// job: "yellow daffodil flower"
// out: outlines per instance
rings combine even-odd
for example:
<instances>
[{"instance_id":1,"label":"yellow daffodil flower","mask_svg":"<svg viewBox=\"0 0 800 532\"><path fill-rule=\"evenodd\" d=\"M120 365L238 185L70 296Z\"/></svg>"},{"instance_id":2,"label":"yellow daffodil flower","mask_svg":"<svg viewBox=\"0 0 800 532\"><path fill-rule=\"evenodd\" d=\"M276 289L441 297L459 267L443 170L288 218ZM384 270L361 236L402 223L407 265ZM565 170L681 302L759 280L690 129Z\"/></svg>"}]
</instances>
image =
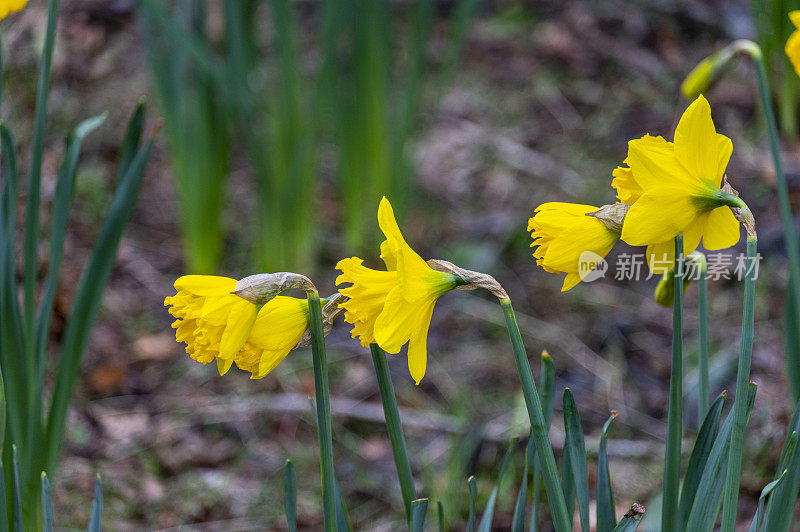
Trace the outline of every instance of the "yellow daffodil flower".
<instances>
[{"instance_id":1,"label":"yellow daffodil flower","mask_svg":"<svg viewBox=\"0 0 800 532\"><path fill-rule=\"evenodd\" d=\"M235 357L235 363L240 369L250 372L253 379L260 379L273 370L296 346L309 326L309 309L307 300L292 297L276 296L261 308L247 340L242 348Z\"/></svg>"},{"instance_id":2,"label":"yellow daffodil flower","mask_svg":"<svg viewBox=\"0 0 800 532\"><path fill-rule=\"evenodd\" d=\"M238 280L225 277L198 275L187 275L179 278L174 284L177 294L166 298L164 304L169 307L169 312L177 319L172 325L176 330L176 340L187 344L187 352L194 360L206 364L216 360L220 375L225 374L229 369L235 357L248 340L261 307L233 294Z\"/></svg>"},{"instance_id":3,"label":"yellow daffodil flower","mask_svg":"<svg viewBox=\"0 0 800 532\"><path fill-rule=\"evenodd\" d=\"M653 272L662 273L670 269L674 258L674 237L683 232L685 254L692 252L702 242L706 249L715 250L732 246L739 240L739 224L729 207L745 207L744 203L735 195L724 192L720 187L733 148L730 139L716 132L707 100L701 94L685 111L676 129L674 142L650 135L629 142L627 166L616 168L612 182L620 200L631 206L623 225L621 238L632 246L648 245L648 264Z\"/></svg>"},{"instance_id":4,"label":"yellow daffodil flower","mask_svg":"<svg viewBox=\"0 0 800 532\"><path fill-rule=\"evenodd\" d=\"M353 325L352 336L360 339L362 347L375 343L389 353L396 354L408 342L408 366L412 377L418 385L425 373L427 356L427 334L435 302L440 296L456 287L457 281L454 275L432 269L405 241L395 219L391 205L385 197L381 200L378 212L379 225L386 239L381 245L381 257L388 271L374 270L363 266L363 261L356 257L342 259L335 267L342 272L336 281L337 285L347 283L353 284L339 291L350 299L340 306L345 309L345 321Z\"/></svg>"},{"instance_id":5,"label":"yellow daffodil flower","mask_svg":"<svg viewBox=\"0 0 800 532\"><path fill-rule=\"evenodd\" d=\"M10 14L17 12L23 9L26 5L28 0L0 0L0 20L1 20Z\"/></svg>"},{"instance_id":6,"label":"yellow daffodil flower","mask_svg":"<svg viewBox=\"0 0 800 532\"><path fill-rule=\"evenodd\" d=\"M797 29L791 34L786 43L785 48L785 52L798 75L800 75L800 10L796 10L789 13L789 17L792 23Z\"/></svg>"},{"instance_id":7,"label":"yellow daffodil flower","mask_svg":"<svg viewBox=\"0 0 800 532\"><path fill-rule=\"evenodd\" d=\"M535 248L533 254L538 265L546 271L553 273L567 273L562 286L562 291L569 290L579 283L587 271L581 273L580 262L586 258L585 252L591 252L593 258L604 258L619 239L619 230L588 213L598 212L598 208L593 206L558 202L551 202L540 205L536 210L533 217L529 219L528 228L533 238L531 247Z\"/></svg>"}]
</instances>

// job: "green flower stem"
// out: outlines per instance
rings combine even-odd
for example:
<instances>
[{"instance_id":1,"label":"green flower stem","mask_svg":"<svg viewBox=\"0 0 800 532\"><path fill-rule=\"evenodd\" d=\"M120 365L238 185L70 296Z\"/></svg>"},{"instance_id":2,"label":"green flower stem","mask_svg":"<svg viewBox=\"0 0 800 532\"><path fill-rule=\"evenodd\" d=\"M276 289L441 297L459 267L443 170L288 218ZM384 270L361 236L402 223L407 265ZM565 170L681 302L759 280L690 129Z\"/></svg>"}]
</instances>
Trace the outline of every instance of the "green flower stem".
<instances>
[{"instance_id":1,"label":"green flower stem","mask_svg":"<svg viewBox=\"0 0 800 532\"><path fill-rule=\"evenodd\" d=\"M540 399L536 389L519 328L509 299L500 299L500 304L503 310L513 349L515 359L527 408L538 456L541 460L543 478L554 526L557 532L570 532L572 529L559 479L555 460L543 414Z\"/></svg>"},{"instance_id":2,"label":"green flower stem","mask_svg":"<svg viewBox=\"0 0 800 532\"><path fill-rule=\"evenodd\" d=\"M310 318L310 325L312 336L312 352L315 380L316 401L321 468L324 522L326 532L333 532L335 525L334 500L334 479L329 388L326 355L320 298L318 292L308 292L308 299Z\"/></svg>"},{"instance_id":3,"label":"green flower stem","mask_svg":"<svg viewBox=\"0 0 800 532\"><path fill-rule=\"evenodd\" d=\"M392 448L393 455L399 479L407 521L411 523L412 512L411 503L417 499L415 489L411 467L406 447L396 398L385 353L377 344L373 343L370 347L385 417L386 426Z\"/></svg>"},{"instance_id":4,"label":"green flower stem","mask_svg":"<svg viewBox=\"0 0 800 532\"><path fill-rule=\"evenodd\" d=\"M681 450L682 416L682 339L684 266L683 251L683 237L680 233L675 239L675 266L674 289L672 354L668 411L667 434L665 453L665 465L663 481L662 532L670 532L677 530L679 520L678 516Z\"/></svg>"},{"instance_id":5,"label":"green flower stem","mask_svg":"<svg viewBox=\"0 0 800 532\"><path fill-rule=\"evenodd\" d=\"M707 264L704 257L699 267L698 290L698 407L698 427L701 425L709 409L709 354L708 303Z\"/></svg>"},{"instance_id":6,"label":"green flower stem","mask_svg":"<svg viewBox=\"0 0 800 532\"><path fill-rule=\"evenodd\" d=\"M779 138L764 57L758 44L748 41L742 41L741 49L751 57L755 66L758 84L758 90L762 107L766 120L769 143L775 174L780 216L784 234L786 249L789 260L789 296L794 307L796 317L800 320L800 247L794 225L786 180L781 161ZM798 363L788 356L792 353L787 352L786 362L789 376L794 375L798 372L794 366ZM789 381L795 401L800 397L800 384L790 377ZM800 331L800 323L796 323L792 331Z\"/></svg>"},{"instance_id":7,"label":"green flower stem","mask_svg":"<svg viewBox=\"0 0 800 532\"><path fill-rule=\"evenodd\" d=\"M746 399L750 375L754 330L754 309L756 268L752 266L756 258L757 240L756 236L748 236L747 243L747 259L745 271L745 279L742 326L736 386L736 394L733 409L733 420L727 472L725 480L724 500L722 522L722 532L733 532L735 528L742 457L744 434L748 419Z\"/></svg>"}]
</instances>

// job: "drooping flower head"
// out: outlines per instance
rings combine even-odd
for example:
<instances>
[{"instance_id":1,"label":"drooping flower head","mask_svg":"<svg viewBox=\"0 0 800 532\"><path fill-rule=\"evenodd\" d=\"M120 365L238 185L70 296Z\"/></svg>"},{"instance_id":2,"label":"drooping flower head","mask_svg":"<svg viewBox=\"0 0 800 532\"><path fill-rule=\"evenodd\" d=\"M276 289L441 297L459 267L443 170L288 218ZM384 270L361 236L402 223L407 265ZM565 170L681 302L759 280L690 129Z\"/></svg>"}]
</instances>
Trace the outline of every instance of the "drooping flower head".
<instances>
[{"instance_id":1,"label":"drooping flower head","mask_svg":"<svg viewBox=\"0 0 800 532\"><path fill-rule=\"evenodd\" d=\"M27 4L28 0L0 0L0 20L4 19L8 15L22 10Z\"/></svg>"},{"instance_id":2,"label":"drooping flower head","mask_svg":"<svg viewBox=\"0 0 800 532\"><path fill-rule=\"evenodd\" d=\"M562 286L562 291L567 291L579 283L587 271L581 269L581 263L590 258L600 259L605 257L619 239L619 228L608 219L602 219L591 215L601 210L594 206L557 202L550 202L541 205L536 209L533 217L529 219L528 228L533 239L531 246L538 265L546 271L553 273L567 273Z\"/></svg>"},{"instance_id":3,"label":"drooping flower head","mask_svg":"<svg viewBox=\"0 0 800 532\"><path fill-rule=\"evenodd\" d=\"M205 364L216 361L220 375L225 374L234 362L239 368L251 373L253 378L261 378L277 366L298 343L308 327L309 321L308 302L304 299L282 296L273 297L265 304L254 303L236 294L237 280L224 277L197 275L180 277L175 283L177 295L165 298L165 304L176 320L172 325L176 330L176 341L186 343L186 350L192 359Z\"/></svg>"},{"instance_id":4,"label":"drooping flower head","mask_svg":"<svg viewBox=\"0 0 800 532\"><path fill-rule=\"evenodd\" d=\"M427 356L427 334L435 302L440 296L456 287L458 279L452 274L434 270L407 244L397 224L390 202L385 197L381 200L378 212L379 225L386 239L381 245L381 258L386 266L386 271L375 270L363 266L363 260L356 257L342 259L335 267L342 272L336 281L337 285L351 282L351 286L339 290L341 294L350 299L340 306L345 309L345 321L353 325L352 336L360 339L362 347L375 343L389 353L398 353L404 344L408 343L408 364L411 375L418 385L425 373Z\"/></svg>"},{"instance_id":5,"label":"drooping flower head","mask_svg":"<svg viewBox=\"0 0 800 532\"><path fill-rule=\"evenodd\" d=\"M792 23L797 29L791 34L786 43L785 48L785 52L798 75L800 75L800 10L790 11L789 15L788 15Z\"/></svg>"},{"instance_id":6,"label":"drooping flower head","mask_svg":"<svg viewBox=\"0 0 800 532\"><path fill-rule=\"evenodd\" d=\"M739 223L730 208L747 208L738 197L722 190L723 177L733 149L730 138L716 132L707 100L701 94L685 111L675 131L674 143L660 137L648 135L629 142L627 166L615 169L612 185L617 191L619 199L630 206L623 225L621 238L630 245L647 247L648 261L651 271L659 273L669 270L674 259L674 237L683 232L684 254L688 254L698 247L702 239L703 244L709 251L733 246L739 240Z\"/></svg>"}]
</instances>

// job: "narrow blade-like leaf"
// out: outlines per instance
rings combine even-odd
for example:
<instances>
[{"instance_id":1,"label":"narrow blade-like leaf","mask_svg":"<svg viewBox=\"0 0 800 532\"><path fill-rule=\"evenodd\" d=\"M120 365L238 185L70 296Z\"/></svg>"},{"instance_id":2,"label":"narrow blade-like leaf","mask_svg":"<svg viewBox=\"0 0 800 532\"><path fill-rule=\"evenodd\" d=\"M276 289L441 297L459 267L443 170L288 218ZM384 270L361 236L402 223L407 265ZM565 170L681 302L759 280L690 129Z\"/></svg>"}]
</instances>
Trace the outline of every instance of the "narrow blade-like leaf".
<instances>
[{"instance_id":1,"label":"narrow blade-like leaf","mask_svg":"<svg viewBox=\"0 0 800 532\"><path fill-rule=\"evenodd\" d=\"M501 462L500 468L496 485L492 491L478 528L479 532L490 532L491 530L497 498L507 469L513 457L518 441L515 437L507 446Z\"/></svg>"},{"instance_id":2,"label":"narrow blade-like leaf","mask_svg":"<svg viewBox=\"0 0 800 532\"><path fill-rule=\"evenodd\" d=\"M12 445L13 461L13 469L14 491L13 495L14 505L14 532L23 532L22 519L22 512L21 489L19 468L18 457L18 453L16 445Z\"/></svg>"},{"instance_id":3,"label":"narrow blade-like leaf","mask_svg":"<svg viewBox=\"0 0 800 532\"><path fill-rule=\"evenodd\" d=\"M782 483L788 471L784 469L780 476L765 486L762 491L758 501L757 511L751 524L749 532L758 532L763 514L765 501L768 495Z\"/></svg>"},{"instance_id":4,"label":"narrow blade-like leaf","mask_svg":"<svg viewBox=\"0 0 800 532\"><path fill-rule=\"evenodd\" d=\"M727 395L724 391L715 401L710 408L703 422L692 451L681 490L680 503L681 525L685 528L696 497L698 487L710 453L719 430L719 422Z\"/></svg>"},{"instance_id":5,"label":"narrow blade-like leaf","mask_svg":"<svg viewBox=\"0 0 800 532\"><path fill-rule=\"evenodd\" d=\"M532 431L529 431L528 439L524 458L522 479L516 503L512 520L512 532L524 532L525 515L527 504L527 491L530 467L532 461L531 459L534 448L535 450Z\"/></svg>"},{"instance_id":6,"label":"narrow blade-like leaf","mask_svg":"<svg viewBox=\"0 0 800 532\"><path fill-rule=\"evenodd\" d=\"M634 503L631 508L620 521L614 529L614 532L631 532L635 531L643 520L645 513L645 507L637 503Z\"/></svg>"},{"instance_id":7,"label":"narrow blade-like leaf","mask_svg":"<svg viewBox=\"0 0 800 532\"><path fill-rule=\"evenodd\" d=\"M786 478L774 491L769 500L765 514L763 528L770 532L785 532L789 530L792 523L792 519L800 488L800 445L796 444L797 438L796 433L800 433L800 402L798 402L781 456L778 465L777 472L787 470Z\"/></svg>"},{"instance_id":8,"label":"narrow blade-like leaf","mask_svg":"<svg viewBox=\"0 0 800 532\"><path fill-rule=\"evenodd\" d=\"M416 499L411 502L411 523L410 528L411 532L424 532L424 524L429 500L426 498L421 499Z\"/></svg>"},{"instance_id":9,"label":"narrow blade-like leaf","mask_svg":"<svg viewBox=\"0 0 800 532\"><path fill-rule=\"evenodd\" d=\"M477 494L477 488L476 481L474 476L470 476L467 481L468 483L470 501L469 502L469 515L467 525L467 532L475 532L475 520L476 522L475 513L475 505Z\"/></svg>"},{"instance_id":10,"label":"narrow blade-like leaf","mask_svg":"<svg viewBox=\"0 0 800 532\"><path fill-rule=\"evenodd\" d=\"M566 387L563 397L563 412L565 427L565 439L569 440L570 464L578 506L582 532L589 532L589 500L588 471L584 436L578 411L571 391Z\"/></svg>"},{"instance_id":11,"label":"narrow blade-like leaf","mask_svg":"<svg viewBox=\"0 0 800 532\"><path fill-rule=\"evenodd\" d=\"M41 475L41 502L42 506L43 528L43 532L53 532L54 528L54 515L50 484L46 473L42 472Z\"/></svg>"},{"instance_id":12,"label":"narrow blade-like leaf","mask_svg":"<svg viewBox=\"0 0 800 532\"><path fill-rule=\"evenodd\" d=\"M728 415L721 427L709 454L696 493L702 493L703 497L696 497L690 513L687 525L687 530L712 530L721 506L726 475L729 447L734 415L732 410ZM749 386L746 406L748 415L752 412L757 386L752 382Z\"/></svg>"},{"instance_id":13,"label":"narrow blade-like leaf","mask_svg":"<svg viewBox=\"0 0 800 532\"><path fill-rule=\"evenodd\" d=\"M87 344L92 325L100 307L101 296L112 271L118 246L140 188L153 144L151 138L139 151L125 174L118 184L89 261L81 276L62 343L61 357L56 375L56 382L49 411L47 426L45 470L54 470L63 434L66 414L73 388Z\"/></svg>"},{"instance_id":14,"label":"narrow blade-like leaf","mask_svg":"<svg viewBox=\"0 0 800 532\"><path fill-rule=\"evenodd\" d=\"M90 521L89 523L88 532L102 532L102 526L103 504L103 498L101 478L98 474L95 479L94 492L94 499L92 505Z\"/></svg>"},{"instance_id":15,"label":"narrow blade-like leaf","mask_svg":"<svg viewBox=\"0 0 800 532\"><path fill-rule=\"evenodd\" d=\"M617 525L614 502L613 492L610 479L610 475L607 452L607 438L608 432L613 422L617 415L617 411L612 411L611 415L605 423L602 430L600 438L598 456L597 491L596 499L597 527L597 532L612 532Z\"/></svg>"},{"instance_id":16,"label":"narrow blade-like leaf","mask_svg":"<svg viewBox=\"0 0 800 532\"><path fill-rule=\"evenodd\" d=\"M541 354L541 375L540 379L541 397L541 403L547 431L549 432L553 413L555 398L555 368L552 358L545 349ZM533 498L531 515L530 532L537 532L538 528L538 510L542 487L542 470L535 447L534 445L532 452L528 458L529 462L529 466L533 471Z\"/></svg>"}]
</instances>

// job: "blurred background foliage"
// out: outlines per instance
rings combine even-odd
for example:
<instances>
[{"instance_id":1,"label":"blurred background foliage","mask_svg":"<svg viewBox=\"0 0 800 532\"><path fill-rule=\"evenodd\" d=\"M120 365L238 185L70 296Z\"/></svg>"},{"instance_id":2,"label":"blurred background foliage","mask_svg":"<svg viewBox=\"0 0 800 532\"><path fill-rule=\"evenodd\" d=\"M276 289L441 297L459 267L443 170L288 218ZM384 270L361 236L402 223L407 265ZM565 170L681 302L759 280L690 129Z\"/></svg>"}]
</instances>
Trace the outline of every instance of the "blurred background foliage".
<instances>
[{"instance_id":1,"label":"blurred background foliage","mask_svg":"<svg viewBox=\"0 0 800 532\"><path fill-rule=\"evenodd\" d=\"M215 273L226 234L219 226L232 139L245 151L256 188L255 223L244 224L244 237L255 245L253 264L260 270L309 270L317 257L320 220L316 207L321 173L334 184L342 212L344 247L352 252L365 250L376 241L370 228L375 202L387 194L402 208L415 191L415 177L406 153L407 141L416 128L422 96L438 94L444 74L453 74L466 30L478 1L459 0L443 18L448 34L441 40L445 47L441 64L429 65L430 34L436 6L434 1L399 3L365 0L333 0L315 5L286 1L230 0L208 7L206 0L182 0L173 4L143 0L139 9L152 75L170 136L172 164L178 188L181 227L189 272ZM218 35L211 34L209 19L222 25Z\"/></svg>"},{"instance_id":2,"label":"blurred background foliage","mask_svg":"<svg viewBox=\"0 0 800 532\"><path fill-rule=\"evenodd\" d=\"M581 413L593 486L598 439L611 409L620 412L608 434L609 467L619 515L635 500L647 505L660 479L669 373L670 312L652 301L656 279L636 282L603 279L561 295L559 280L534 266L524 225L536 206L546 201L613 202L609 174L625 155L627 140L647 133L669 135L686 104L677 88L696 62L737 38L757 38L768 49L784 141L783 152L794 209L800 199L800 152L796 143L797 81L781 50L789 29L784 2L615 0L535 1L248 1L63 0L54 61L50 122L42 174L43 204L52 201L63 135L81 118L108 110L107 124L122 131L132 102L143 96L154 103L165 124L106 293L68 422L60 475L54 487L57 521L67 526L88 523L95 472L104 476L104 524L113 530L162 529L190 524L202 530L283 529L281 481L285 458L292 458L298 478L298 522L302 529L320 528L316 436L307 397L313 390L310 356L299 350L266 379L250 382L244 374L223 378L189 360L174 341L162 302L176 276L207 271L238 277L259 271L296 269L312 274L323 292L333 291L335 260L356 251L376 266L378 234L374 213L380 196L387 193L403 214L406 237L423 254L494 274L513 297L531 360L545 347L556 362L556 398L569 386ZM478 507L485 508L508 438L527 434L527 421L499 310L482 295L442 297L431 326L429 372L420 386L413 386L403 356L389 358L419 493L443 502L448 523L458 530L468 518L467 476L475 474L478 482ZM728 175L757 215L763 259L756 298L756 336L752 377L760 385L746 444L741 519L750 522L761 487L771 480L793 409L783 363L783 303L787 272L770 162L756 103L750 63L738 60L709 96L718 130L733 138L735 148ZM403 512L369 355L339 326L328 338L337 472L356 529L394 530L402 526ZM85 140L53 321L52 343L61 338L87 251L95 239L109 195L119 135L94 135ZM6 51L4 118L16 125L19 144L29 146L36 66L45 17L44 2L32 0L26 10L1 24ZM711 394L732 387L739 336L741 285L732 279L710 282ZM697 428L694 382L696 288L686 298L686 421L691 433ZM495 515L495 526L508 528L523 465L519 452L506 473ZM565 434L558 400L551 433L559 456ZM659 523L651 514L639 530ZM614 254L634 252L622 244Z\"/></svg>"}]
</instances>

